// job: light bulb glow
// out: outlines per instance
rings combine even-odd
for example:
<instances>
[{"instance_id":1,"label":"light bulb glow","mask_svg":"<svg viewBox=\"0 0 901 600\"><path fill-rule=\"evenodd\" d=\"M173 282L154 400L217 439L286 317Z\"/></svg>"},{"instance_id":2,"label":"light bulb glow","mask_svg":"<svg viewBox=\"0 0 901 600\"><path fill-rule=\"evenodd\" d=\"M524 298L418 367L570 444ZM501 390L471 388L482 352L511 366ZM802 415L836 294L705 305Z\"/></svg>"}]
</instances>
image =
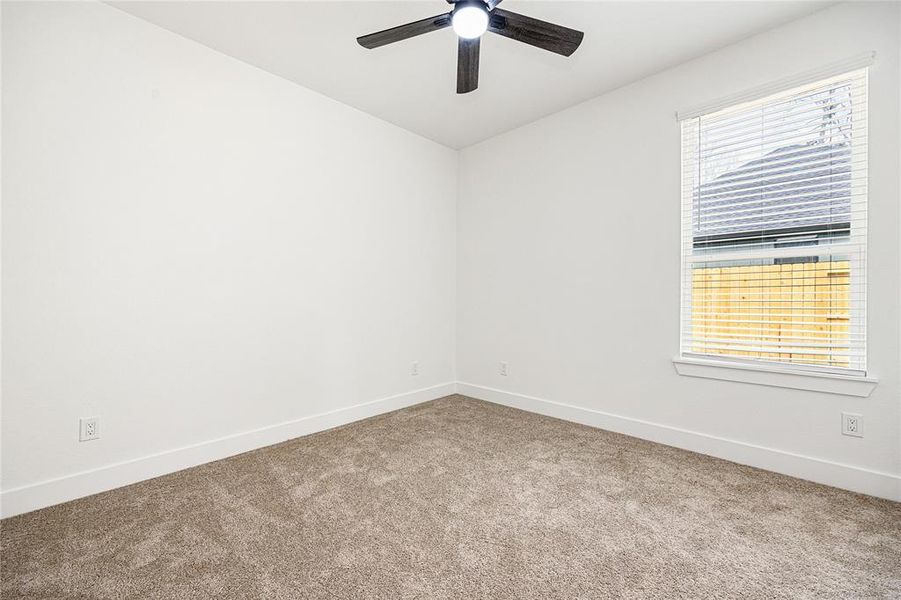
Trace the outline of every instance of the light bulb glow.
<instances>
[{"instance_id":1,"label":"light bulb glow","mask_svg":"<svg viewBox=\"0 0 901 600\"><path fill-rule=\"evenodd\" d=\"M453 13L452 22L453 29L458 36L464 39L474 39L479 37L486 32L489 19L487 11L481 8L474 6L466 6L458 9Z\"/></svg>"}]
</instances>

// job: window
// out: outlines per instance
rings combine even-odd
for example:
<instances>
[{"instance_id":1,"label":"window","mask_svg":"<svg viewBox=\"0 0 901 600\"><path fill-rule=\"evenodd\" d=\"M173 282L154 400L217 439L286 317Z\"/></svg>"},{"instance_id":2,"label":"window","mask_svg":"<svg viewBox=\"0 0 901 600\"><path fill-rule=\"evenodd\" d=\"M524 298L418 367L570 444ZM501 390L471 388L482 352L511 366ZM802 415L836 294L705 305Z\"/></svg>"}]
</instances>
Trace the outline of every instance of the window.
<instances>
[{"instance_id":1,"label":"window","mask_svg":"<svg viewBox=\"0 0 901 600\"><path fill-rule=\"evenodd\" d=\"M681 356L787 367L799 370L830 371L853 375L866 375L867 70L863 69L746 103L682 120L682 257Z\"/></svg>"}]
</instances>

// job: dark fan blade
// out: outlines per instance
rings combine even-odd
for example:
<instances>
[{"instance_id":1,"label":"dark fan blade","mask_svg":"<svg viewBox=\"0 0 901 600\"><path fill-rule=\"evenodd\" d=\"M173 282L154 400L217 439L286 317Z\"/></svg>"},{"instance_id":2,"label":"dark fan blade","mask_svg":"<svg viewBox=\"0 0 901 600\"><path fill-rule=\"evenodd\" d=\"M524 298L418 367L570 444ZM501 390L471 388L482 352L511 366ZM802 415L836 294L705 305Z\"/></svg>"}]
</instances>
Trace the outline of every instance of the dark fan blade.
<instances>
[{"instance_id":1,"label":"dark fan blade","mask_svg":"<svg viewBox=\"0 0 901 600\"><path fill-rule=\"evenodd\" d=\"M458 63L457 86L457 93L462 94L470 92L477 89L479 72L480 42L480 38L470 39L459 38L458 47Z\"/></svg>"},{"instance_id":2,"label":"dark fan blade","mask_svg":"<svg viewBox=\"0 0 901 600\"><path fill-rule=\"evenodd\" d=\"M569 57L579 46L584 36L582 32L557 25L501 9L495 9L490 14L489 26L488 30L494 33L550 51Z\"/></svg>"},{"instance_id":3,"label":"dark fan blade","mask_svg":"<svg viewBox=\"0 0 901 600\"><path fill-rule=\"evenodd\" d=\"M445 28L451 25L451 14L447 13L424 19L356 38L361 46L371 49L427 33Z\"/></svg>"},{"instance_id":4,"label":"dark fan blade","mask_svg":"<svg viewBox=\"0 0 901 600\"><path fill-rule=\"evenodd\" d=\"M495 9L495 7L503 0L486 0L486 2L488 6L488 10L490 11Z\"/></svg>"}]
</instances>

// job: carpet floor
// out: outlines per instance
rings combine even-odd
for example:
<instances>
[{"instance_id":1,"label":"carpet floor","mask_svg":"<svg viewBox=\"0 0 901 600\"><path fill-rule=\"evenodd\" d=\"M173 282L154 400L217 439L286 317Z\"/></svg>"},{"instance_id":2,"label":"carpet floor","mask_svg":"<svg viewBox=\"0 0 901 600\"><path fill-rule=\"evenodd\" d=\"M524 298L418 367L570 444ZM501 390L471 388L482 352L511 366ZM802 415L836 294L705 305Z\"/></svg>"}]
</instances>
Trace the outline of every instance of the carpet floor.
<instances>
[{"instance_id":1,"label":"carpet floor","mask_svg":"<svg viewBox=\"0 0 901 600\"><path fill-rule=\"evenodd\" d=\"M3 598L267 599L326 598L901 598L901 504L831 488L632 438L458 396L453 396L61 505L4 520L0 525L0 575Z\"/></svg>"}]
</instances>

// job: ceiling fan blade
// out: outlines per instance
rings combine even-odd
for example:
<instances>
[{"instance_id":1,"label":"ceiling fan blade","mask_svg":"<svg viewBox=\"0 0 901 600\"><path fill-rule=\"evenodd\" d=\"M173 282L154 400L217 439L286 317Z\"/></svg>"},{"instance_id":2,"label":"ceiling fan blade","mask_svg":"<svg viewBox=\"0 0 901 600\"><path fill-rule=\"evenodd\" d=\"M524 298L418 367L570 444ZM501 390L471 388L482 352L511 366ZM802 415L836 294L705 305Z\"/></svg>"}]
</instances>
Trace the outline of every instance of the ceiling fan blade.
<instances>
[{"instance_id":1,"label":"ceiling fan blade","mask_svg":"<svg viewBox=\"0 0 901 600\"><path fill-rule=\"evenodd\" d=\"M371 49L427 33L445 28L451 25L451 13L447 13L424 19L363 36L357 38L358 43L363 47Z\"/></svg>"},{"instance_id":2,"label":"ceiling fan blade","mask_svg":"<svg viewBox=\"0 0 901 600\"><path fill-rule=\"evenodd\" d=\"M490 14L488 30L496 34L566 56L570 56L579 46L584 36L583 32L550 23L501 9L494 9Z\"/></svg>"},{"instance_id":3,"label":"ceiling fan blade","mask_svg":"<svg viewBox=\"0 0 901 600\"><path fill-rule=\"evenodd\" d=\"M457 85L457 93L462 94L474 91L478 86L479 69L480 47L480 38L468 39L459 38L458 45L458 62Z\"/></svg>"},{"instance_id":4,"label":"ceiling fan blade","mask_svg":"<svg viewBox=\"0 0 901 600\"><path fill-rule=\"evenodd\" d=\"M486 0L487 5L489 11L496 9L494 8L503 0Z\"/></svg>"}]
</instances>

